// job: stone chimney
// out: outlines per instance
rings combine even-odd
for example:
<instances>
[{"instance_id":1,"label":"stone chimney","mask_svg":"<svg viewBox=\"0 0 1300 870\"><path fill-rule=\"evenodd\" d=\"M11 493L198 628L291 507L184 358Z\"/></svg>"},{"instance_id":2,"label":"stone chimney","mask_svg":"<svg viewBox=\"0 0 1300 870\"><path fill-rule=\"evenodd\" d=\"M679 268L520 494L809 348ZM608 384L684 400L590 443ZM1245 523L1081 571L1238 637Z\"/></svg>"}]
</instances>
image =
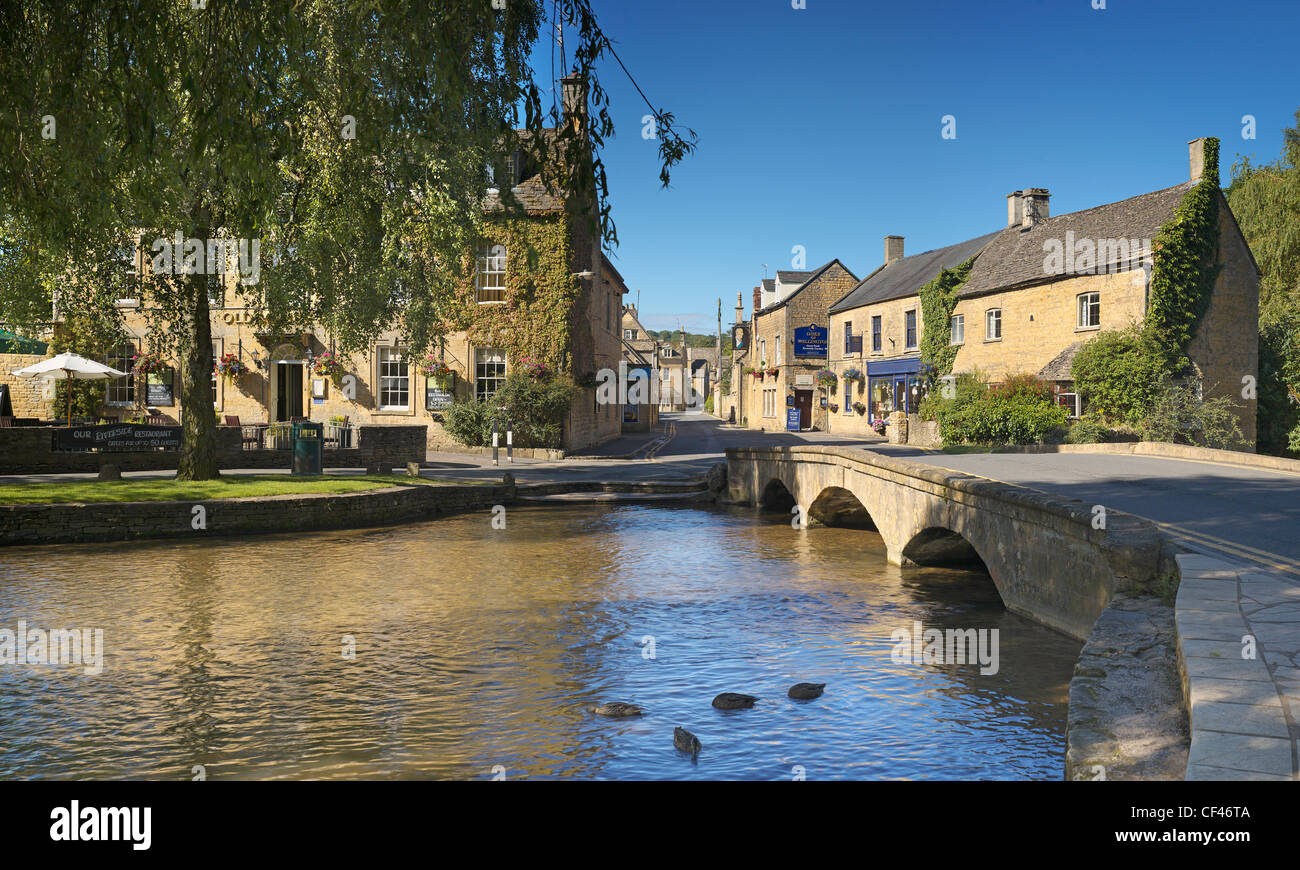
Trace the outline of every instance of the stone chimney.
<instances>
[{"instance_id":1,"label":"stone chimney","mask_svg":"<svg viewBox=\"0 0 1300 870\"><path fill-rule=\"evenodd\" d=\"M1195 182L1201 180L1204 170L1204 147L1206 139L1203 137L1192 140L1188 142L1189 154L1189 167L1190 181Z\"/></svg>"},{"instance_id":2,"label":"stone chimney","mask_svg":"<svg viewBox=\"0 0 1300 870\"><path fill-rule=\"evenodd\" d=\"M1024 215L1023 198L1023 190L1017 190L1007 195L1007 213L1008 217L1007 227L1011 227L1020 226L1023 222Z\"/></svg>"},{"instance_id":3,"label":"stone chimney","mask_svg":"<svg viewBox=\"0 0 1300 870\"><path fill-rule=\"evenodd\" d=\"M889 235L884 237L884 264L887 265L896 260L903 258L904 254L904 237L896 235Z\"/></svg>"},{"instance_id":4,"label":"stone chimney","mask_svg":"<svg viewBox=\"0 0 1300 870\"><path fill-rule=\"evenodd\" d=\"M572 75L561 78L561 102L564 122L580 130L585 126L585 120L587 113L587 90L586 83L581 76Z\"/></svg>"},{"instance_id":5,"label":"stone chimney","mask_svg":"<svg viewBox=\"0 0 1300 870\"><path fill-rule=\"evenodd\" d=\"M743 292L738 291L735 312L735 323L742 323L744 319Z\"/></svg>"},{"instance_id":6,"label":"stone chimney","mask_svg":"<svg viewBox=\"0 0 1300 870\"><path fill-rule=\"evenodd\" d=\"M1049 217L1049 202L1050 194L1048 190L1040 188L1026 188L1023 192L1023 209L1022 228L1028 229L1045 220Z\"/></svg>"},{"instance_id":7,"label":"stone chimney","mask_svg":"<svg viewBox=\"0 0 1300 870\"><path fill-rule=\"evenodd\" d=\"M760 286L755 286L753 289L753 311L755 316L762 306L761 301L761 297L762 291Z\"/></svg>"}]
</instances>

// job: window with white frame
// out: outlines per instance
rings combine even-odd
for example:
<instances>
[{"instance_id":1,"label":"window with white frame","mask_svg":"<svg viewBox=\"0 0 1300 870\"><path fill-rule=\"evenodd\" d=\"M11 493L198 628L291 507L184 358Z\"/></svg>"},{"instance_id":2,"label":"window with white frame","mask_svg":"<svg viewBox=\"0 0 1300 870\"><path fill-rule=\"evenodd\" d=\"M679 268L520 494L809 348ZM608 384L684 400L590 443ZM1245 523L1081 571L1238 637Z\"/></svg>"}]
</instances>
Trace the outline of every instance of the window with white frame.
<instances>
[{"instance_id":1,"label":"window with white frame","mask_svg":"<svg viewBox=\"0 0 1300 870\"><path fill-rule=\"evenodd\" d=\"M478 401L485 401L495 394L504 384L506 376L506 352L496 348L481 348L476 350L475 361L475 396Z\"/></svg>"},{"instance_id":2,"label":"window with white frame","mask_svg":"<svg viewBox=\"0 0 1300 870\"><path fill-rule=\"evenodd\" d=\"M400 349L380 346L378 352L379 411L405 411L410 409L410 389L409 362Z\"/></svg>"},{"instance_id":3,"label":"window with white frame","mask_svg":"<svg viewBox=\"0 0 1300 870\"><path fill-rule=\"evenodd\" d=\"M782 355L783 347L782 336L778 333L775 337L775 365L779 367L782 363Z\"/></svg>"},{"instance_id":4,"label":"window with white frame","mask_svg":"<svg viewBox=\"0 0 1300 870\"><path fill-rule=\"evenodd\" d=\"M844 398L842 414L850 414L853 412L852 405L852 392L854 381L847 379L843 380L844 386Z\"/></svg>"},{"instance_id":5,"label":"window with white frame","mask_svg":"<svg viewBox=\"0 0 1300 870\"><path fill-rule=\"evenodd\" d=\"M964 343L964 315L953 315L950 319L950 345L960 345Z\"/></svg>"},{"instance_id":6,"label":"window with white frame","mask_svg":"<svg viewBox=\"0 0 1300 870\"><path fill-rule=\"evenodd\" d=\"M767 358L766 339L760 339L760 363L766 363Z\"/></svg>"},{"instance_id":7,"label":"window with white frame","mask_svg":"<svg viewBox=\"0 0 1300 870\"><path fill-rule=\"evenodd\" d=\"M125 265L125 285L122 292L122 296L116 300L116 306L121 307L138 307L140 303L139 287L140 283L140 271L139 266L141 254L138 245L134 244L120 249L120 256Z\"/></svg>"},{"instance_id":8,"label":"window with white frame","mask_svg":"<svg viewBox=\"0 0 1300 870\"><path fill-rule=\"evenodd\" d=\"M221 351L221 340L214 340L212 343L212 356L213 362L211 382L212 386L212 396L214 408L218 407L220 401L219 380L215 364L220 359Z\"/></svg>"},{"instance_id":9,"label":"window with white frame","mask_svg":"<svg viewBox=\"0 0 1300 870\"><path fill-rule=\"evenodd\" d=\"M872 340L871 347L872 351L877 353L882 351L882 344L883 340L882 331L882 318L879 314L871 318Z\"/></svg>"},{"instance_id":10,"label":"window with white frame","mask_svg":"<svg viewBox=\"0 0 1300 870\"><path fill-rule=\"evenodd\" d=\"M105 362L108 366L127 373L125 377L111 379L107 382L106 403L112 405L135 405L135 385L132 370L134 363L133 357L136 353L135 343L127 341L110 350Z\"/></svg>"},{"instance_id":11,"label":"window with white frame","mask_svg":"<svg viewBox=\"0 0 1300 870\"><path fill-rule=\"evenodd\" d=\"M1002 313L1000 308L993 308L986 311L985 341L1001 340L1002 335Z\"/></svg>"},{"instance_id":12,"label":"window with white frame","mask_svg":"<svg viewBox=\"0 0 1300 870\"><path fill-rule=\"evenodd\" d=\"M507 250L504 245L489 245L480 249L476 267L476 300L480 303L504 303L505 293Z\"/></svg>"},{"instance_id":13,"label":"window with white frame","mask_svg":"<svg viewBox=\"0 0 1300 870\"><path fill-rule=\"evenodd\" d=\"M1077 297L1078 303L1077 327L1081 329L1098 328L1100 324L1100 294L1096 292L1082 293Z\"/></svg>"}]
</instances>

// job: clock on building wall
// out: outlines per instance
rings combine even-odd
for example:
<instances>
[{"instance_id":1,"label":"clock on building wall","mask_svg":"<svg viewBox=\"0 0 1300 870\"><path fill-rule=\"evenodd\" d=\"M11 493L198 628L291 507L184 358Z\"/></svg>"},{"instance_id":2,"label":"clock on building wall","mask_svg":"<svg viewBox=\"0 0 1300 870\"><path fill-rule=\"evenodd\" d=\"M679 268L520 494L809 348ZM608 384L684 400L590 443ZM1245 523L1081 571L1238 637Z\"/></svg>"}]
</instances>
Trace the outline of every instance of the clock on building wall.
<instances>
[{"instance_id":1,"label":"clock on building wall","mask_svg":"<svg viewBox=\"0 0 1300 870\"><path fill-rule=\"evenodd\" d=\"M743 324L736 324L732 330L732 336L733 348L736 350L743 350L747 348L747 327Z\"/></svg>"}]
</instances>

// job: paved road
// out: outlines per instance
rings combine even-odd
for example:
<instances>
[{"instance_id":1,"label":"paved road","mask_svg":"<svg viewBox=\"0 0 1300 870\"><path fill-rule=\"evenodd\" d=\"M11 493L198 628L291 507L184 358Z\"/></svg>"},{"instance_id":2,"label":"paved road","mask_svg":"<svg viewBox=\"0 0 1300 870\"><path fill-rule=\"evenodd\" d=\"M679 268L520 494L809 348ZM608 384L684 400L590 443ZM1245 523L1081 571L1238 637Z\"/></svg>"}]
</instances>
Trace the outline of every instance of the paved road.
<instances>
[{"instance_id":1,"label":"paved road","mask_svg":"<svg viewBox=\"0 0 1300 870\"><path fill-rule=\"evenodd\" d=\"M1160 524L1189 548L1272 568L1300 577L1300 474L1190 460L1103 454L1025 454L1003 453L952 455L892 445L878 445L873 448L883 453L1053 493L1146 517Z\"/></svg>"}]
</instances>

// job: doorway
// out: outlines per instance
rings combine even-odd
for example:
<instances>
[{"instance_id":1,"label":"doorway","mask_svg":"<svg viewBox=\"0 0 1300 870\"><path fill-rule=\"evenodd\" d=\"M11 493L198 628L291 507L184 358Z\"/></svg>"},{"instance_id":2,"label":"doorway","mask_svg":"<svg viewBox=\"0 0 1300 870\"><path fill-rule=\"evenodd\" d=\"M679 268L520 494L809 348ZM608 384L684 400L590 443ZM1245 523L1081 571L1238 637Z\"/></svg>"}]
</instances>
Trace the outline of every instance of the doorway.
<instances>
[{"instance_id":1,"label":"doorway","mask_svg":"<svg viewBox=\"0 0 1300 870\"><path fill-rule=\"evenodd\" d=\"M812 416L812 404L813 390L795 390L795 404L798 409L799 415L799 426L800 430L806 430L811 428Z\"/></svg>"},{"instance_id":2,"label":"doorway","mask_svg":"<svg viewBox=\"0 0 1300 870\"><path fill-rule=\"evenodd\" d=\"M277 362L275 365L273 405L274 411L274 422L287 421L303 416L303 395L304 385L303 364L299 362Z\"/></svg>"}]
</instances>

